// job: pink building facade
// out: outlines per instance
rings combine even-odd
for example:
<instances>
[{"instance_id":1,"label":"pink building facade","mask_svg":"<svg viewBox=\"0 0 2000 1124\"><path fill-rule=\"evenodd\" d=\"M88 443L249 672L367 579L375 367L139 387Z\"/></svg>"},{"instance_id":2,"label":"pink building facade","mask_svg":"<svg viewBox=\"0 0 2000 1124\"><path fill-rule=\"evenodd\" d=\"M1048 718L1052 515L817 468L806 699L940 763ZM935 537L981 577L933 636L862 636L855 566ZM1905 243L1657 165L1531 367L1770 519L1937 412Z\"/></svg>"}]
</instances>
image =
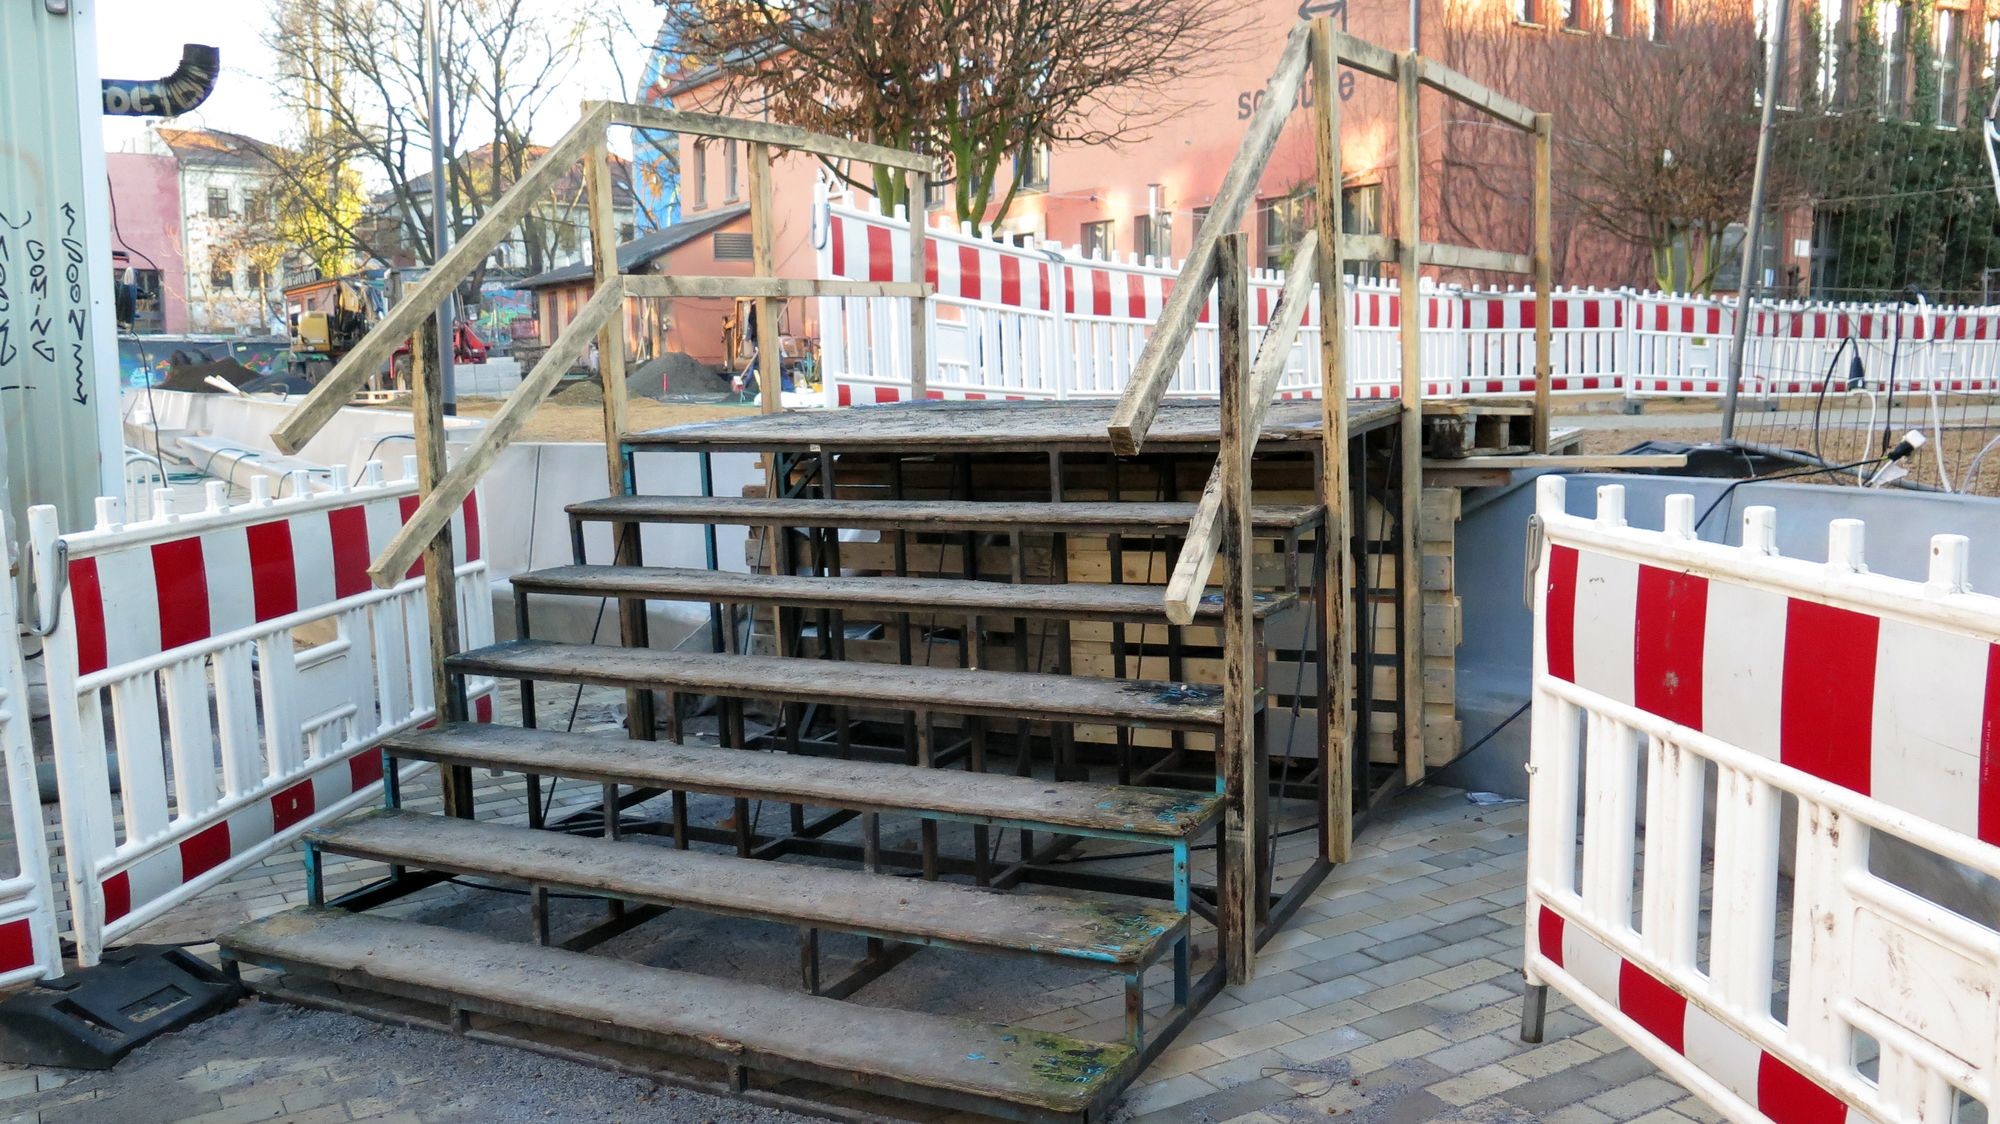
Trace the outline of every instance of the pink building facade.
<instances>
[{"instance_id":1,"label":"pink building facade","mask_svg":"<svg viewBox=\"0 0 2000 1124\"><path fill-rule=\"evenodd\" d=\"M190 330L187 266L183 254L182 209L178 163L172 155L116 152L106 154L114 212L113 264L121 283L130 268L140 293L132 331L182 335Z\"/></svg>"}]
</instances>

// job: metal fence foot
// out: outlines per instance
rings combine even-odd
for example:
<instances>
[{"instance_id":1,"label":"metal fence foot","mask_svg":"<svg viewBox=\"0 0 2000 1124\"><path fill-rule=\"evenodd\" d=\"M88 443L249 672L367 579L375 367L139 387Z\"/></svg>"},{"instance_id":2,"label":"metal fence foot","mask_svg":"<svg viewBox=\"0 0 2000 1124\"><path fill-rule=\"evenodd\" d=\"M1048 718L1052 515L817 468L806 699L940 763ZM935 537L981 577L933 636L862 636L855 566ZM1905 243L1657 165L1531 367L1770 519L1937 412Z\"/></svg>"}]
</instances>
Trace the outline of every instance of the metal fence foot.
<instances>
[{"instance_id":1,"label":"metal fence foot","mask_svg":"<svg viewBox=\"0 0 2000 1124\"><path fill-rule=\"evenodd\" d=\"M1548 991L1548 986L1531 984L1524 990L1520 1039L1527 1043L1540 1043L1543 1039Z\"/></svg>"}]
</instances>

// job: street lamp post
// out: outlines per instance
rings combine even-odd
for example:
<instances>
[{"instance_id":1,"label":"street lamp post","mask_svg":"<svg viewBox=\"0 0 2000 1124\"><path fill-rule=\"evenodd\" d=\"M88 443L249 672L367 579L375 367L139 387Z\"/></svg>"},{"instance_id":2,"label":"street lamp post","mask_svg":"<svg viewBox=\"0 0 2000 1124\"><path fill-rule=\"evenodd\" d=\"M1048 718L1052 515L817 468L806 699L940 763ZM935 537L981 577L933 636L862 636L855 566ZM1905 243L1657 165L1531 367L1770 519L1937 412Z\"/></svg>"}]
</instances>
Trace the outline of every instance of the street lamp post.
<instances>
[{"instance_id":1,"label":"street lamp post","mask_svg":"<svg viewBox=\"0 0 2000 1124\"><path fill-rule=\"evenodd\" d=\"M427 77L429 92L429 129L431 136L431 224L433 262L441 260L449 246L450 228L446 211L444 105L446 93L442 83L442 25L438 0L426 0L424 17L428 43ZM456 414L456 395L454 362L456 325L455 294L447 293L437 309L437 353L435 361L442 391L443 411L447 416Z\"/></svg>"}]
</instances>

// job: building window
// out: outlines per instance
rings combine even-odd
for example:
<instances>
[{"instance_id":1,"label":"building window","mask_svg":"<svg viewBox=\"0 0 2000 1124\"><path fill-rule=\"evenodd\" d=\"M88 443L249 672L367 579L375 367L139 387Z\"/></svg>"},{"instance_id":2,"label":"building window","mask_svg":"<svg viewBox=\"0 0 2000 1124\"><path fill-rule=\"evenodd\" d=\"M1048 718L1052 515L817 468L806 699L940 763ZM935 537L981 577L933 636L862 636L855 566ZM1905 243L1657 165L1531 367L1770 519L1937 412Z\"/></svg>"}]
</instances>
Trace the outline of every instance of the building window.
<instances>
[{"instance_id":1,"label":"building window","mask_svg":"<svg viewBox=\"0 0 2000 1124\"><path fill-rule=\"evenodd\" d=\"M1111 219L1081 224L1081 249L1086 257L1108 259L1115 253L1115 236Z\"/></svg>"},{"instance_id":2,"label":"building window","mask_svg":"<svg viewBox=\"0 0 2000 1124\"><path fill-rule=\"evenodd\" d=\"M1267 269L1282 270L1288 265L1295 245L1311 221L1312 192L1305 191L1259 202L1261 246L1260 266Z\"/></svg>"},{"instance_id":3,"label":"building window","mask_svg":"<svg viewBox=\"0 0 2000 1124\"><path fill-rule=\"evenodd\" d=\"M1986 20L1985 24L1982 78L1983 82L1992 82L2000 71L2000 18Z\"/></svg>"},{"instance_id":4,"label":"building window","mask_svg":"<svg viewBox=\"0 0 2000 1124\"><path fill-rule=\"evenodd\" d=\"M1539 23L1541 15L1540 0L1511 0L1513 18L1518 23L1532 25Z\"/></svg>"},{"instance_id":5,"label":"building window","mask_svg":"<svg viewBox=\"0 0 2000 1124\"><path fill-rule=\"evenodd\" d=\"M207 215L211 218L231 218L231 207L230 194L227 187L213 187L208 188Z\"/></svg>"},{"instance_id":6,"label":"building window","mask_svg":"<svg viewBox=\"0 0 2000 1124\"><path fill-rule=\"evenodd\" d=\"M1820 0L1820 37L1817 82L1817 91L1822 105L1835 106L1842 104L1841 65L1847 30L1845 22L1844 0Z\"/></svg>"},{"instance_id":7,"label":"building window","mask_svg":"<svg viewBox=\"0 0 2000 1124\"><path fill-rule=\"evenodd\" d=\"M698 140L693 143L692 175L693 197L692 208L698 210L708 206L707 175L708 145L707 140Z\"/></svg>"},{"instance_id":8,"label":"building window","mask_svg":"<svg viewBox=\"0 0 2000 1124\"><path fill-rule=\"evenodd\" d=\"M1936 119L1939 125L1956 128L1960 122L1960 80L1962 45L1960 33L1961 12L1941 7L1935 10L1933 36L1937 67Z\"/></svg>"},{"instance_id":9,"label":"building window","mask_svg":"<svg viewBox=\"0 0 2000 1124\"><path fill-rule=\"evenodd\" d=\"M1383 202L1383 190L1381 184L1365 184L1345 187L1342 192L1342 230L1344 234L1365 236L1380 234ZM1372 278L1380 276L1380 263L1352 261L1345 264L1347 271L1354 276Z\"/></svg>"},{"instance_id":10,"label":"building window","mask_svg":"<svg viewBox=\"0 0 2000 1124\"><path fill-rule=\"evenodd\" d=\"M740 198L739 161L739 147L734 141L724 141L725 202L732 202Z\"/></svg>"},{"instance_id":11,"label":"building window","mask_svg":"<svg viewBox=\"0 0 2000 1124\"><path fill-rule=\"evenodd\" d=\"M1622 36L1627 34L1630 29L1627 8L1628 0L1601 0L1602 10L1602 24L1604 33L1609 36Z\"/></svg>"},{"instance_id":12,"label":"building window","mask_svg":"<svg viewBox=\"0 0 2000 1124\"><path fill-rule=\"evenodd\" d=\"M235 275L233 262L219 256L212 260L209 280L211 290L218 291L234 290L235 284Z\"/></svg>"},{"instance_id":13,"label":"building window","mask_svg":"<svg viewBox=\"0 0 2000 1124\"><path fill-rule=\"evenodd\" d=\"M1562 25L1565 30L1582 32L1587 29L1589 4L1586 0L1560 0L1562 16Z\"/></svg>"},{"instance_id":14,"label":"building window","mask_svg":"<svg viewBox=\"0 0 2000 1124\"><path fill-rule=\"evenodd\" d=\"M254 293L262 293L266 287L266 271L262 265L252 262L246 269L247 290Z\"/></svg>"},{"instance_id":15,"label":"building window","mask_svg":"<svg viewBox=\"0 0 2000 1124\"><path fill-rule=\"evenodd\" d=\"M1210 206L1201 206L1192 209L1192 232L1197 235L1206 223L1211 210Z\"/></svg>"},{"instance_id":16,"label":"building window","mask_svg":"<svg viewBox=\"0 0 2000 1124\"><path fill-rule=\"evenodd\" d=\"M1170 213L1161 213L1156 215L1141 215L1134 218L1134 249L1138 254L1150 256L1162 263L1170 257L1172 245L1172 217Z\"/></svg>"},{"instance_id":17,"label":"building window","mask_svg":"<svg viewBox=\"0 0 2000 1124\"><path fill-rule=\"evenodd\" d=\"M716 261L752 261L754 256L754 246L752 236L745 232L717 232L712 237L712 255Z\"/></svg>"},{"instance_id":18,"label":"building window","mask_svg":"<svg viewBox=\"0 0 2000 1124\"><path fill-rule=\"evenodd\" d=\"M1906 29L1906 16L1899 4L1884 4L1879 8L1878 17L1883 57L1882 68L1881 110L1886 115L1897 115L1905 110L1908 84L1908 45Z\"/></svg>"},{"instance_id":19,"label":"building window","mask_svg":"<svg viewBox=\"0 0 2000 1124\"><path fill-rule=\"evenodd\" d=\"M1018 186L1024 190L1046 190L1049 184L1051 150L1044 144L1031 144L1017 155L1015 163L1015 176Z\"/></svg>"}]
</instances>

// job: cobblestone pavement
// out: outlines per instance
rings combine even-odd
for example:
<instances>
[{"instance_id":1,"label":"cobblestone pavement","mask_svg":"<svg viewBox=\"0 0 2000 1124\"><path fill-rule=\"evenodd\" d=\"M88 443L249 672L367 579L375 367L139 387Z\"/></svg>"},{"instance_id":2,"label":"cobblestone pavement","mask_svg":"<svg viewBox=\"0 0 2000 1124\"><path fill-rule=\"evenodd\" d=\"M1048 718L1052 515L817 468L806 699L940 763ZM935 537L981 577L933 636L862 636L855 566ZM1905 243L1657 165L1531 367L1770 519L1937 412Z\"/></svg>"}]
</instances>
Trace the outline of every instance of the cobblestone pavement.
<instances>
[{"instance_id":1,"label":"cobblestone pavement","mask_svg":"<svg viewBox=\"0 0 2000 1124\"><path fill-rule=\"evenodd\" d=\"M1359 838L1354 861L1338 868L1262 954L1253 983L1224 993L1129 1091L1119 1111L1128 1124L1167 1122L1434 1121L1669 1122L1720 1118L1553 994L1543 1045L1519 1041L1525 807L1479 807L1455 790L1431 787L1397 799ZM783 1121L801 1119L498 1047L255 1002L147 1047L106 1075L0 1066L0 1120L153 1122L626 1120ZM141 936L183 940L304 900L300 858L294 849L247 871L224 890ZM1121 1001L1112 988L1089 982L1005 997L1005 1021L1115 1038ZM478 772L482 803L521 799L501 781ZM1310 835L1283 840L1280 869L1307 861ZM329 889L352 884L368 871L334 865ZM966 998L967 1011L989 1009L995 996ZM558 801L589 799L580 785Z\"/></svg>"}]
</instances>

